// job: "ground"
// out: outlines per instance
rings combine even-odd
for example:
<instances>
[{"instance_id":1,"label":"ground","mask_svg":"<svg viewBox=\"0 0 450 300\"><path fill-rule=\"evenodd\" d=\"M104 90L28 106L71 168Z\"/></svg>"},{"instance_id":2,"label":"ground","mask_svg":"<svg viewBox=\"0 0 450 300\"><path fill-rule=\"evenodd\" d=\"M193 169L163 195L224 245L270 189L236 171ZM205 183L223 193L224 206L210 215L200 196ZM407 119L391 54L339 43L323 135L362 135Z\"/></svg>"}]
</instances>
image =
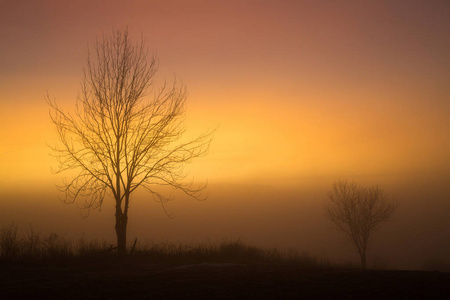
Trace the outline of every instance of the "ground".
<instances>
[{"instance_id":1,"label":"ground","mask_svg":"<svg viewBox=\"0 0 450 300\"><path fill-rule=\"evenodd\" d=\"M144 261L103 263L87 262L58 265L12 265L0 266L0 299L175 299L337 299L450 299L450 273L415 271L372 271L362 272L355 270L306 270L295 266L283 264L229 264L201 263L192 264L148 263Z\"/></svg>"}]
</instances>

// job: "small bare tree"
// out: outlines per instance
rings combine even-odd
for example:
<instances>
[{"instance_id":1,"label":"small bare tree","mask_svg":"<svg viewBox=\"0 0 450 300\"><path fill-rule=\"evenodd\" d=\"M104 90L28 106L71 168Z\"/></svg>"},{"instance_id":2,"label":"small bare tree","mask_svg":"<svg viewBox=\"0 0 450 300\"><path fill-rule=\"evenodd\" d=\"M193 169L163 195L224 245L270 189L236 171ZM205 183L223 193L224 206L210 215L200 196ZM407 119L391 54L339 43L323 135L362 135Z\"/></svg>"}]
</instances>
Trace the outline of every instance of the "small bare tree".
<instances>
[{"instance_id":1,"label":"small bare tree","mask_svg":"<svg viewBox=\"0 0 450 300\"><path fill-rule=\"evenodd\" d=\"M375 230L380 223L390 218L398 206L398 202L394 200L390 201L384 192L378 186L372 187L363 187L351 182L343 181L339 181L333 184L332 191L328 194L331 201L325 208L325 216L332 221L338 230L342 231L349 235L357 248L360 257L362 270L367 268L366 254L369 238L372 231Z\"/></svg>"},{"instance_id":2,"label":"small bare tree","mask_svg":"<svg viewBox=\"0 0 450 300\"><path fill-rule=\"evenodd\" d=\"M132 44L126 31L114 31L111 36L105 35L93 45L93 53L89 51L80 93L77 98L74 115L66 112L47 96L47 101L50 106L50 115L59 136L60 144L52 147L59 164L58 172L76 170L76 175L59 187L65 194L65 203L80 203L82 208L88 209L101 207L106 196L111 195L115 202L115 227L119 255L126 255L126 234L128 218L128 211L132 193L140 187L150 192L157 201L164 205L170 197L163 194L157 187L163 185L169 186L182 191L193 198L199 199L205 185L195 187L191 181L185 182L186 174L183 167L193 159L206 154L212 137L212 131L190 140L182 139L185 129L183 125L187 93L185 87L179 85L174 81L173 85L165 85L158 89L154 88L154 77L158 65L155 55L149 58L143 38L138 44ZM154 97L149 101L143 100L149 93Z\"/></svg>"}]
</instances>

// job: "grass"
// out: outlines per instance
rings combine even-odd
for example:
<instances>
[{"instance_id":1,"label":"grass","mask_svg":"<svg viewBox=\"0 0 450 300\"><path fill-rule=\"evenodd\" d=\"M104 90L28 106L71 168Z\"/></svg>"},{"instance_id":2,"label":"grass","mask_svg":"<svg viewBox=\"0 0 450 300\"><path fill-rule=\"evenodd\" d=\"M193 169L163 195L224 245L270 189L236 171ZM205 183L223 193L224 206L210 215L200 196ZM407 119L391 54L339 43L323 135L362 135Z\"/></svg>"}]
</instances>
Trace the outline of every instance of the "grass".
<instances>
[{"instance_id":1,"label":"grass","mask_svg":"<svg viewBox=\"0 0 450 300\"><path fill-rule=\"evenodd\" d=\"M6 264L25 263L37 264L46 263L54 263L67 262L75 259L84 258L94 258L111 256L111 247L107 242L89 241L82 238L76 244L55 233L51 233L47 235L43 235L37 232L30 226L23 235L19 235L18 225L12 224L0 229L0 263Z\"/></svg>"},{"instance_id":2,"label":"grass","mask_svg":"<svg viewBox=\"0 0 450 300\"><path fill-rule=\"evenodd\" d=\"M223 241L217 244L204 243L193 246L181 244L153 244L140 246L134 255L145 257L157 262L178 263L188 263L192 264L201 263L256 264L260 263L291 264L300 265L305 268L327 268L333 266L330 262L323 260L319 260L311 256L304 252L290 251L281 251L277 249L266 249L246 244L239 240L234 241Z\"/></svg>"},{"instance_id":3,"label":"grass","mask_svg":"<svg viewBox=\"0 0 450 300\"><path fill-rule=\"evenodd\" d=\"M304 252L291 251L283 251L276 249L266 249L246 244L239 240L231 241L223 241L217 244L203 243L194 245L161 243L154 243L138 244L131 248L127 257L119 259L113 246L107 242L89 241L82 239L75 243L68 240L54 233L43 235L34 231L31 227L20 237L17 225L10 225L0 229L0 264L56 264L78 262L85 260L93 262L124 261L138 260L140 262L144 261L152 263L179 264L221 263L234 264L285 264L294 265L306 269L315 269L346 268L350 266L339 266L326 260L320 260Z\"/></svg>"}]
</instances>

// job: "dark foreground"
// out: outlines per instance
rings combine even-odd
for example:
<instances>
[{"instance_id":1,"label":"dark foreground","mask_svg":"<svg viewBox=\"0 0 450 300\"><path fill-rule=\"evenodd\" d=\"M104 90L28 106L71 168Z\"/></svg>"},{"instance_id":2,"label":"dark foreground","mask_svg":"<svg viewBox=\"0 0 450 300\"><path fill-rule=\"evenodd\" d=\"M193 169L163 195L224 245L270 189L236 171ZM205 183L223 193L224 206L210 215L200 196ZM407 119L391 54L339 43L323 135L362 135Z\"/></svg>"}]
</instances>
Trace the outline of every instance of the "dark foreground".
<instances>
[{"instance_id":1,"label":"dark foreground","mask_svg":"<svg viewBox=\"0 0 450 300\"><path fill-rule=\"evenodd\" d=\"M116 263L107 264L91 263L74 264L62 266L0 266L0 299L213 299L365 299L450 299L450 273L413 271L370 271L366 272L329 270L303 270L297 267L287 265L241 264L201 264L187 265L132 263Z\"/></svg>"}]
</instances>

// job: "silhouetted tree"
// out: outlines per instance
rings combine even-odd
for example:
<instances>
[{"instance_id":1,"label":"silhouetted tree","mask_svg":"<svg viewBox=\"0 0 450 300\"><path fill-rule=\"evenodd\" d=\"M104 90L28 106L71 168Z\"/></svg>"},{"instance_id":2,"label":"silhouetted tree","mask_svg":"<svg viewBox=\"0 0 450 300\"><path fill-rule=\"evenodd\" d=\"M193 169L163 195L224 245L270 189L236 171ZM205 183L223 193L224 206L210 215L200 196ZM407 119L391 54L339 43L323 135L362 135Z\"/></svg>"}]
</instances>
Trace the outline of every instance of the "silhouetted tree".
<instances>
[{"instance_id":1,"label":"silhouetted tree","mask_svg":"<svg viewBox=\"0 0 450 300\"><path fill-rule=\"evenodd\" d=\"M158 65L155 55L149 58L143 38L139 43L132 44L126 31L116 31L93 44L93 53L88 49L87 67L84 72L81 91L76 100L76 108L74 114L66 112L47 96L47 101L50 106L50 116L58 132L60 143L52 148L59 164L57 172L76 170L76 175L59 187L65 194L65 203L78 202L83 209L100 208L106 196L111 195L115 201L115 227L119 254L126 255L126 234L131 194L140 187L145 189L164 205L170 197L163 194L156 188L162 184L182 191L193 198L199 199L205 186L194 186L192 181L185 182L184 164L189 163L192 159L206 154L212 137L211 131L191 140L181 139L185 131L183 124L185 111L186 89L175 82L171 85L164 84L159 90L154 87L154 78ZM149 101L143 99L151 93L153 98Z\"/></svg>"},{"instance_id":2,"label":"silhouetted tree","mask_svg":"<svg viewBox=\"0 0 450 300\"><path fill-rule=\"evenodd\" d=\"M388 220L398 206L398 202L394 200L388 200L387 196L378 186L372 187L363 187L351 182L343 181L339 181L333 184L332 191L328 194L331 201L325 208L325 216L332 221L338 230L342 231L349 235L357 248L360 257L362 270L367 268L366 254L369 238L372 231L376 229L379 223Z\"/></svg>"}]
</instances>

